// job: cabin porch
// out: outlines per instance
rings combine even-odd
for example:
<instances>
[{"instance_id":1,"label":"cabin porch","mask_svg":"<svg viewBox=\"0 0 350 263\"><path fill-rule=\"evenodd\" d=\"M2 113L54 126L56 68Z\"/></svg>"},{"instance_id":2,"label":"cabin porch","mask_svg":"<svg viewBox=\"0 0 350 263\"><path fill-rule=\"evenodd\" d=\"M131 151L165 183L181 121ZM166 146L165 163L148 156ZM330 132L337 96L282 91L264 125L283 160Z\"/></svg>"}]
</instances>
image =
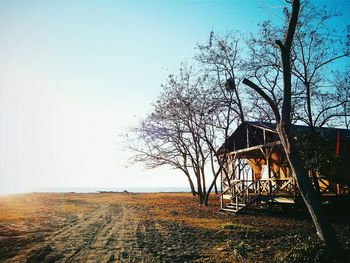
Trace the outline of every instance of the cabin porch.
<instances>
[{"instance_id":1,"label":"cabin porch","mask_svg":"<svg viewBox=\"0 0 350 263\"><path fill-rule=\"evenodd\" d=\"M293 205L299 203L302 199L295 179L291 172L285 157L283 150L276 133L271 127L263 125L253 125L248 124L239 126L228 142L230 146L225 148L219 150L223 167L221 174L221 183L220 206L221 210L233 212L237 213L244 210L249 207L256 207L267 206L275 204L283 206ZM317 171L309 171L309 177L316 190L320 193L322 200L326 203L333 202L341 196L350 196L350 189L347 185L341 184L322 175Z\"/></svg>"}]
</instances>

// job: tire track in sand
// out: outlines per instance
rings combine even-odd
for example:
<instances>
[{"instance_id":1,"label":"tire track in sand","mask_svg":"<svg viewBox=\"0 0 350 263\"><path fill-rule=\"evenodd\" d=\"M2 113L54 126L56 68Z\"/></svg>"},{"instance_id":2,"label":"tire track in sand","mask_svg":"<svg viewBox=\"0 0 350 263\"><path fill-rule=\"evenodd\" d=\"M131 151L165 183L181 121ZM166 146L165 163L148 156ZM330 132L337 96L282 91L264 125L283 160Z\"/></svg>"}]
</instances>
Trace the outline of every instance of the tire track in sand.
<instances>
[{"instance_id":1,"label":"tire track in sand","mask_svg":"<svg viewBox=\"0 0 350 263\"><path fill-rule=\"evenodd\" d=\"M114 205L104 205L96 207L96 211L88 213L82 218L75 222L53 233L42 242L36 243L33 247L25 249L21 254L11 259L17 262L143 262L146 258L148 262L154 262L152 256L146 256L139 248L137 244L137 236L136 236L138 221L133 218L135 208L126 206L113 204Z\"/></svg>"}]
</instances>

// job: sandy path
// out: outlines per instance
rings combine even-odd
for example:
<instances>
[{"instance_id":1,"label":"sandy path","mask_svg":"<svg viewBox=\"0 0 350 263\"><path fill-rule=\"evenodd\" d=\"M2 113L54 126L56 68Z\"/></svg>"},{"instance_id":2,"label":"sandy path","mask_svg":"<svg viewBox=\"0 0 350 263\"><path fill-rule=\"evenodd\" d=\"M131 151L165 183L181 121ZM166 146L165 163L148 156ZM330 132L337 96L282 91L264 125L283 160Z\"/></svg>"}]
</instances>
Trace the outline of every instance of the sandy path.
<instances>
[{"instance_id":1,"label":"sandy path","mask_svg":"<svg viewBox=\"0 0 350 263\"><path fill-rule=\"evenodd\" d=\"M95 195L92 203L84 201L87 196L68 195L62 198L58 195L50 195L45 197L41 196L24 202L19 198L19 208L25 209L23 213L28 219L0 223L0 262L190 262L198 260L211 262L205 254L213 246L222 240L222 236L205 230L191 227L178 221L162 220L152 215L152 205L142 205L142 201L133 199L140 196L130 195L126 196L122 195L111 196ZM47 209L37 211L25 210L32 204L36 207ZM129 198L127 202L122 202L122 198ZM64 211L64 206L71 210Z\"/></svg>"},{"instance_id":2,"label":"sandy path","mask_svg":"<svg viewBox=\"0 0 350 263\"><path fill-rule=\"evenodd\" d=\"M222 240L223 236L203 230L198 229L176 222L159 220L155 218L146 218L140 217L139 207L131 205L115 204L105 204L101 205L94 205L93 209L77 219L72 220L66 225L34 242L30 242L21 248L19 253L10 260L16 262L191 262L195 261L204 262L214 262L205 255L208 250Z\"/></svg>"},{"instance_id":3,"label":"sandy path","mask_svg":"<svg viewBox=\"0 0 350 263\"><path fill-rule=\"evenodd\" d=\"M66 193L34 193L0 197L0 262L145 262L233 262L237 256L249 259L253 262L270 262L274 259L280 259L282 255L287 255L295 245L296 236L308 244L310 235L316 240L312 224L307 219L289 218L279 216L271 217L250 214L238 216L217 213L217 204L200 208L190 194L162 193L139 194L129 193L96 193L88 194ZM348 244L350 227L341 225L340 227L344 244Z\"/></svg>"},{"instance_id":4,"label":"sandy path","mask_svg":"<svg viewBox=\"0 0 350 263\"><path fill-rule=\"evenodd\" d=\"M95 208L94 213L87 213L84 217L53 233L40 242L35 243L35 245L24 249L20 254L12 259L13 261L26 262L141 262L144 260L151 262L157 261L150 255L146 255L142 250L138 244L137 233L139 222L133 218L133 208L129 207L127 208L120 205L103 205Z\"/></svg>"}]
</instances>

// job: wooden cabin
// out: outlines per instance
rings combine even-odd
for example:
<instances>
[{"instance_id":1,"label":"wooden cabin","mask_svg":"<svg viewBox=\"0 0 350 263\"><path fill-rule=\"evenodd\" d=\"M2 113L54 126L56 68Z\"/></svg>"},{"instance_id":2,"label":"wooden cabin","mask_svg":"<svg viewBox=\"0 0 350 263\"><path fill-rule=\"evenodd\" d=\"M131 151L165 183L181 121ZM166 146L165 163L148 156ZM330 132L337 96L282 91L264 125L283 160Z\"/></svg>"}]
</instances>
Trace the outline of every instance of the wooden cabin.
<instances>
[{"instance_id":1,"label":"wooden cabin","mask_svg":"<svg viewBox=\"0 0 350 263\"><path fill-rule=\"evenodd\" d=\"M268 206L272 204L279 204L284 206L293 205L302 201L295 179L291 172L275 128L274 123L243 122L220 148L217 153L220 157L223 167L221 174L221 192L220 197L221 209L227 211L238 212L253 206ZM346 196L350 197L350 131L345 129L323 128L311 128L306 126L294 125L292 129L293 138L297 143L309 171L309 176L315 188L320 194L323 201L328 202Z\"/></svg>"}]
</instances>

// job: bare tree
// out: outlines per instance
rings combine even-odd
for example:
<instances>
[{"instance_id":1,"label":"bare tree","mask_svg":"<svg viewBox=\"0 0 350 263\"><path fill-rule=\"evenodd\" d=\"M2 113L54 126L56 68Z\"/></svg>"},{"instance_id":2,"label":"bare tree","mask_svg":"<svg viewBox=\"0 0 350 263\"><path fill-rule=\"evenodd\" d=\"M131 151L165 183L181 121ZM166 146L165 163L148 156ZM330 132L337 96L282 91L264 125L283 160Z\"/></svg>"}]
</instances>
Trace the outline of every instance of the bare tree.
<instances>
[{"instance_id":1,"label":"bare tree","mask_svg":"<svg viewBox=\"0 0 350 263\"><path fill-rule=\"evenodd\" d=\"M344 106L346 102L345 98L337 96L338 92L334 84L338 75L332 73L336 68L341 69L345 63L349 63L349 28L336 28L330 23L340 15L336 10L328 11L325 6L321 7L315 7L306 0L301 8L291 49L291 67L293 76L291 94L293 99L291 106L292 122L304 123L312 128L333 125L341 117L345 115ZM251 36L248 43L250 58L245 67L249 69L248 77L256 82L277 105L281 107L283 86L282 69L278 51L275 47L275 39L281 39L285 31L285 26L276 26L265 20L261 25L258 35ZM260 102L253 93L253 100L256 116L260 116L265 111ZM290 16L290 12L285 8L283 13L287 23ZM263 115L268 117L269 112Z\"/></svg>"},{"instance_id":2,"label":"bare tree","mask_svg":"<svg viewBox=\"0 0 350 263\"><path fill-rule=\"evenodd\" d=\"M201 99L205 109L211 102L215 107L215 111L210 110L215 121L210 120L209 124L202 128L204 136L203 138L211 150L211 168L213 176L213 180L209 186L206 198L207 203L212 187L216 187L216 181L221 172L224 168L216 153L217 149L221 146L223 142L226 143L228 138L235 128L242 122L244 122L247 115L250 111L244 108L244 93L242 89L245 86L240 85L243 77L242 62L239 48L242 43L242 36L237 32L233 31L222 35L211 32L208 43L197 46L198 53L195 58L202 73L208 77L212 86L206 96ZM223 153L222 158L226 158L225 153Z\"/></svg>"},{"instance_id":3,"label":"bare tree","mask_svg":"<svg viewBox=\"0 0 350 263\"><path fill-rule=\"evenodd\" d=\"M333 99L335 103L337 103L341 105L340 110L338 106L337 108L338 112L336 112L336 115L341 116L343 117L341 118L334 119L339 121L335 124L337 124L341 126L345 125L345 128L348 129L350 128L350 68L346 67L344 72L335 71L333 74L334 74L334 80L333 84L336 90L334 96L333 94Z\"/></svg>"},{"instance_id":4,"label":"bare tree","mask_svg":"<svg viewBox=\"0 0 350 263\"><path fill-rule=\"evenodd\" d=\"M270 21L265 21L260 24L260 29L257 35L251 35L247 41L247 46L249 58L248 60L244 62L244 66L247 70L245 77L255 81L259 86L272 100L279 108L283 100L283 80L279 54L274 39L280 39L283 35L281 31L278 27L273 27ZM276 121L273 112L264 99L257 95L255 91L252 90L248 92L249 98L249 102L253 110L250 116L253 119L260 121Z\"/></svg>"},{"instance_id":5,"label":"bare tree","mask_svg":"<svg viewBox=\"0 0 350 263\"><path fill-rule=\"evenodd\" d=\"M179 169L186 175L193 195L197 194L191 175L189 168L191 165L191 161L188 157L188 145L185 138L183 137L181 125L177 123L163 112L160 101L154 105L155 111L149 115L141 122L139 126L131 130L131 139L128 135L129 147L134 153L133 157L129 160L131 164L139 162L145 164L146 168L151 169L165 165L169 166L174 169Z\"/></svg>"},{"instance_id":6,"label":"bare tree","mask_svg":"<svg viewBox=\"0 0 350 263\"><path fill-rule=\"evenodd\" d=\"M198 134L198 130L194 125L194 117L195 112L192 111L190 96L187 92L191 90L192 85L200 85L200 79L196 83L192 83L192 73L188 71L181 69L178 76L170 75L167 82L163 86L163 92L158 99L153 105L153 112L135 128L131 131L133 141L129 142L130 148L135 153L132 159L132 163L141 162L145 164L147 168L153 168L165 165L181 170L187 177L193 195L198 195L201 203L203 198L203 194L202 173L202 164L205 163L208 155L207 151L202 146L203 142ZM195 188L192 177L196 179L197 187Z\"/></svg>"},{"instance_id":7,"label":"bare tree","mask_svg":"<svg viewBox=\"0 0 350 263\"><path fill-rule=\"evenodd\" d=\"M243 92L240 90L243 88L240 84L243 78L242 61L239 48L240 44L242 44L242 38L238 32L232 32L222 35L215 34L212 30L208 43L204 45L198 45L197 48L199 52L195 57L195 61L199 62L199 66L204 74L209 76L211 80L216 86L218 94L221 96L223 95L228 103L225 107L229 107L236 119L238 124L244 121L248 111L243 109L244 100L242 97ZM228 93L224 91L230 91Z\"/></svg>"},{"instance_id":8,"label":"bare tree","mask_svg":"<svg viewBox=\"0 0 350 263\"><path fill-rule=\"evenodd\" d=\"M349 116L347 109L348 101L345 90L339 89L340 82L339 76L344 75L340 73L341 66L349 62L349 42L345 34L348 29L334 28L330 22L339 16L338 11L329 11L324 7L314 7L307 0L301 8L294 36L295 40L291 46L291 67L292 71L291 102L291 123L307 124L311 129L310 138L320 137L317 127L327 126L344 126ZM253 80L280 108L283 100L283 68L280 62L280 55L275 43L275 39L281 39L286 29L285 25L277 26L266 20L260 26L259 34L250 37L248 44L250 59L246 64L249 73L247 77ZM271 119L271 110L266 103L262 103L260 97L253 93L250 97L256 119L266 121ZM324 158L311 158L313 166L310 166L310 155L302 154L303 160L314 181L314 186L318 188L316 174ZM315 147L311 144L305 143L302 151L309 152ZM284 16L287 24L290 14L287 8L284 8ZM337 75L333 72L337 68ZM309 145L309 150L305 147Z\"/></svg>"},{"instance_id":9,"label":"bare tree","mask_svg":"<svg viewBox=\"0 0 350 263\"><path fill-rule=\"evenodd\" d=\"M136 139L131 148L135 153L133 161L146 163L147 167L152 168L162 165L167 165L180 170L187 176L193 193L199 197L199 203L207 205L210 193L214 188L217 193L216 181L223 168L216 153L217 149L225 142L237 124L244 121L245 112L243 108L243 100L239 91L242 74L238 76L241 61L238 55L238 46L241 39L237 32L220 36L211 32L208 43L197 47L198 52L195 59L200 72L194 73L193 69L183 66L178 75L170 75L166 83L162 85L163 91L158 100L154 105L154 112L145 119L133 132Z\"/></svg>"},{"instance_id":10,"label":"bare tree","mask_svg":"<svg viewBox=\"0 0 350 263\"><path fill-rule=\"evenodd\" d=\"M324 213L319 195L317 193L308 177L307 173L295 142L292 137L291 130L292 89L292 65L291 61L292 43L295 35L298 19L300 7L300 0L292 0L292 10L289 16L289 20L287 26L285 36L283 42L278 39L275 42L279 49L280 53L283 78L283 101L281 111L279 107L263 89L246 78L243 82L257 92L269 105L274 113L277 124L277 131L288 161L290 165L292 172L296 178L299 189L309 211L317 231L318 236L323 240L331 253L334 253L338 249L335 235Z\"/></svg>"},{"instance_id":11,"label":"bare tree","mask_svg":"<svg viewBox=\"0 0 350 263\"><path fill-rule=\"evenodd\" d=\"M342 111L340 110L343 106L344 101L335 101L333 96L335 93L331 71L334 67L334 64L338 63L342 60L348 60L350 52L345 32L341 32L341 28L336 28L330 23L341 14L335 10L328 11L325 7L318 8L306 1L301 8L301 13L297 24L291 58L293 63L292 72L296 79L303 95L300 99L303 105L300 109L298 119L311 127L321 127L342 115ZM289 16L288 11L285 11L286 16Z\"/></svg>"},{"instance_id":12,"label":"bare tree","mask_svg":"<svg viewBox=\"0 0 350 263\"><path fill-rule=\"evenodd\" d=\"M227 135L229 127L233 121L229 116L231 109L229 108L232 95L230 91L224 91L225 95L219 96L223 93L213 91L219 87L209 81L208 75L198 75L190 67L183 66L177 75L171 75L163 86L163 92L153 106L153 112L132 131L134 141L130 143L130 148L135 152L131 162L143 162L149 169L164 165L170 166L183 172L188 180L193 194L198 196L199 203L207 205L210 192L215 185L217 177L221 170L216 153L218 146Z\"/></svg>"}]
</instances>

